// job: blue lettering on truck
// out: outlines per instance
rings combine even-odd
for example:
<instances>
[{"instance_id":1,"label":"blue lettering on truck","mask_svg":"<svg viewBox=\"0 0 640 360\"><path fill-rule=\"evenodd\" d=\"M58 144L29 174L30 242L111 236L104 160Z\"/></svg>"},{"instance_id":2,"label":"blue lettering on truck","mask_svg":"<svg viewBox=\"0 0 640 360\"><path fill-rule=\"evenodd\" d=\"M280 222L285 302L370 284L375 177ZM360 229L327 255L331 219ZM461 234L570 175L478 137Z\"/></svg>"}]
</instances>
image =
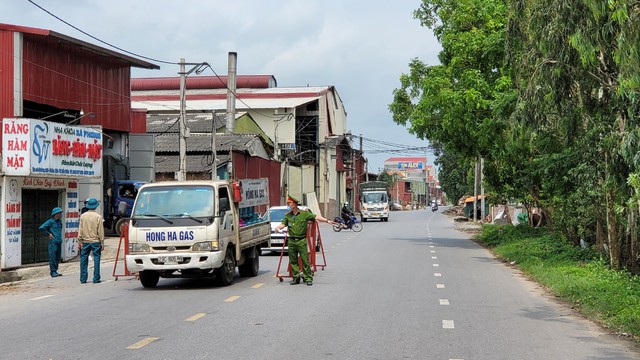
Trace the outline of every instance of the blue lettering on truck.
<instances>
[{"instance_id":1,"label":"blue lettering on truck","mask_svg":"<svg viewBox=\"0 0 640 360\"><path fill-rule=\"evenodd\" d=\"M163 241L189 241L194 240L195 236L194 235L194 231L190 230L189 231L169 232L146 232L146 242Z\"/></svg>"}]
</instances>

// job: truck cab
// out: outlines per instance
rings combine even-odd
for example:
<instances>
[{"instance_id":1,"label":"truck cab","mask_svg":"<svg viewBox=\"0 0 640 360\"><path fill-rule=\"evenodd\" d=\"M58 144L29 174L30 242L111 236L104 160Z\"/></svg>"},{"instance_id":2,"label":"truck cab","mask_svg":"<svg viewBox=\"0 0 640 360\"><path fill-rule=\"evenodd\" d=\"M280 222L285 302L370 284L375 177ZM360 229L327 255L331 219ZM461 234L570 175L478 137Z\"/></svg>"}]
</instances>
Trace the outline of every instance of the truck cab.
<instances>
[{"instance_id":1,"label":"truck cab","mask_svg":"<svg viewBox=\"0 0 640 360\"><path fill-rule=\"evenodd\" d=\"M139 190L132 213L129 228L129 253L125 258L128 270L138 273L142 286L151 288L156 286L160 278L188 277L193 278L214 278L222 285L230 285L234 279L236 265L241 276L254 276L258 275L260 247L268 244L270 237L270 228L268 216L260 216L266 211L269 204L267 179L250 179L237 182L233 185L224 180L204 181L163 182L143 185Z\"/></svg>"},{"instance_id":2,"label":"truck cab","mask_svg":"<svg viewBox=\"0 0 640 360\"><path fill-rule=\"evenodd\" d=\"M104 221L105 229L113 232L120 237L122 226L127 223L131 215L134 203L139 190L147 182L134 180L114 180L112 187L105 192Z\"/></svg>"},{"instance_id":3,"label":"truck cab","mask_svg":"<svg viewBox=\"0 0 640 360\"><path fill-rule=\"evenodd\" d=\"M372 182L365 182L360 184L360 195L359 193L360 205L361 221L364 222L374 219L387 222L389 218L390 206L390 198L388 192L388 185L383 182L376 181Z\"/></svg>"}]
</instances>

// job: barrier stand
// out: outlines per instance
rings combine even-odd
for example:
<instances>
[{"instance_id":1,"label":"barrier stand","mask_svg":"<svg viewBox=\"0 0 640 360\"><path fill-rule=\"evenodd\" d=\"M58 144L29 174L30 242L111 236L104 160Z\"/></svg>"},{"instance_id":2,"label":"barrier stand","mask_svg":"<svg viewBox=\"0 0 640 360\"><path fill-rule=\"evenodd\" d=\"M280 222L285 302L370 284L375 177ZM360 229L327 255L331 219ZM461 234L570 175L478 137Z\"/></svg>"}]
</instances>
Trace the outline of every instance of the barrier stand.
<instances>
[{"instance_id":1,"label":"barrier stand","mask_svg":"<svg viewBox=\"0 0 640 360\"><path fill-rule=\"evenodd\" d=\"M316 272L319 266L323 271L326 266L326 259L322 239L320 234L318 222L316 221L308 224L307 233L308 254L312 273ZM292 269L289 263L287 266L287 274L281 274L280 272L285 245L287 244L287 238L286 236L281 249L276 275L280 282L283 282L284 278L293 278ZM317 253L316 250L318 245L322 256L323 264L316 264ZM302 262L300 258L298 258L299 269L302 269Z\"/></svg>"},{"instance_id":2,"label":"barrier stand","mask_svg":"<svg viewBox=\"0 0 640 360\"><path fill-rule=\"evenodd\" d=\"M137 273L130 273L127 267L126 262L123 258L124 274L116 274L116 271L121 251L121 247L124 241L124 247L123 251L125 258L129 251L128 226L128 224L124 224L121 229L120 235L120 239L117 251L112 275L115 279L116 282L120 276L133 276L138 277Z\"/></svg>"}]
</instances>

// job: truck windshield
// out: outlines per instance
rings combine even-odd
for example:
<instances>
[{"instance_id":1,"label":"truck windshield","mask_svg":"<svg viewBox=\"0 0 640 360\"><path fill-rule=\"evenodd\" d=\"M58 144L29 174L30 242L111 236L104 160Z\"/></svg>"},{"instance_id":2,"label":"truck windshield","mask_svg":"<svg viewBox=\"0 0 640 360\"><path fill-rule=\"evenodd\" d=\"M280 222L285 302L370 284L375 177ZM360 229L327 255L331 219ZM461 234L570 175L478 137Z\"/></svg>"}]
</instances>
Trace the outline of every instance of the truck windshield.
<instances>
[{"instance_id":1,"label":"truck windshield","mask_svg":"<svg viewBox=\"0 0 640 360\"><path fill-rule=\"evenodd\" d=\"M385 193L364 193L363 198L364 196L364 202L367 203L378 203L387 202L387 194Z\"/></svg>"},{"instance_id":2,"label":"truck windshield","mask_svg":"<svg viewBox=\"0 0 640 360\"><path fill-rule=\"evenodd\" d=\"M190 218L207 217L213 216L214 190L212 187L202 186L183 186L179 187L167 186L165 187L152 187L142 190L138 193L137 200L132 216L134 218L154 217L171 218L179 218L186 217Z\"/></svg>"}]
</instances>

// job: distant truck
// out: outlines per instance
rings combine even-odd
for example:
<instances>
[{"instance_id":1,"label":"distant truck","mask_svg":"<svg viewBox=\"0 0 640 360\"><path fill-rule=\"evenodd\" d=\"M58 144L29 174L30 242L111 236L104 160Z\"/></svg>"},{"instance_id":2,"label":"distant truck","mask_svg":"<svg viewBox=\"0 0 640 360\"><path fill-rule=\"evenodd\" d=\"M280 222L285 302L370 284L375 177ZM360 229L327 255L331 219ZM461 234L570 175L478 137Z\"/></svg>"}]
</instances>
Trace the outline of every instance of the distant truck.
<instances>
[{"instance_id":1,"label":"distant truck","mask_svg":"<svg viewBox=\"0 0 640 360\"><path fill-rule=\"evenodd\" d=\"M160 278L214 278L219 284L226 286L233 283L237 266L241 277L258 276L260 247L268 245L270 237L268 178L230 182L223 180L149 183L141 187L137 196L129 225L129 253L125 258L127 269L138 274L142 287L155 288Z\"/></svg>"},{"instance_id":2,"label":"distant truck","mask_svg":"<svg viewBox=\"0 0 640 360\"><path fill-rule=\"evenodd\" d=\"M109 188L105 191L104 198L104 226L106 230L113 232L120 237L122 226L127 223L130 218L136 196L141 186L147 182L132 180L115 180Z\"/></svg>"},{"instance_id":3,"label":"distant truck","mask_svg":"<svg viewBox=\"0 0 640 360\"><path fill-rule=\"evenodd\" d=\"M362 182L359 187L359 196L361 217L361 221L364 222L371 219L378 219L386 222L388 221L390 208L389 199L388 185L386 182L378 181Z\"/></svg>"}]
</instances>

